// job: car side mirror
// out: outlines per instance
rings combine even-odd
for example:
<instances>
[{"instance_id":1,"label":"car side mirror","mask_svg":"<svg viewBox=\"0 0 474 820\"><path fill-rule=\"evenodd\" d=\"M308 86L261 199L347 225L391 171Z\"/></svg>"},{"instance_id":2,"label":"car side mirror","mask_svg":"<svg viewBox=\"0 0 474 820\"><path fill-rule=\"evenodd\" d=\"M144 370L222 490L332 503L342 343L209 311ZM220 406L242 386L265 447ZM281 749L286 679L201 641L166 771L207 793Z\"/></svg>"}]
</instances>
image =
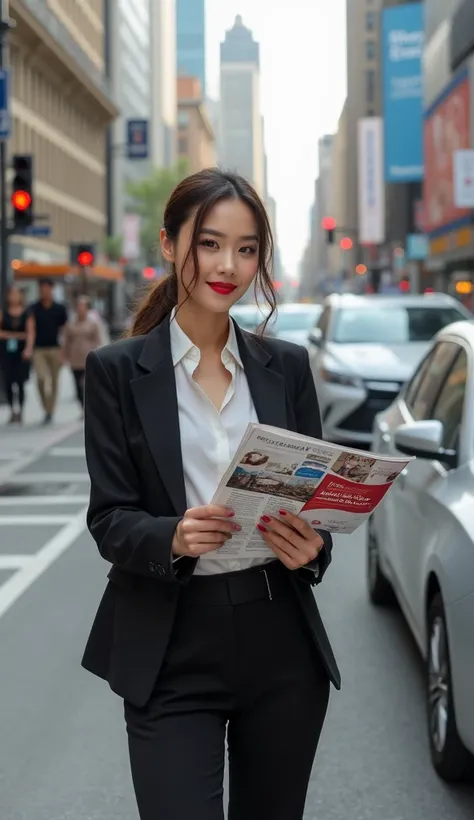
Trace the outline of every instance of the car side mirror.
<instances>
[{"instance_id":1,"label":"car side mirror","mask_svg":"<svg viewBox=\"0 0 474 820\"><path fill-rule=\"evenodd\" d=\"M442 447L444 432L443 423L437 420L420 420L399 426L394 433L394 442L397 450L406 455L422 459L442 462L453 468L457 466L457 453L453 450L447 450Z\"/></svg>"},{"instance_id":2,"label":"car side mirror","mask_svg":"<svg viewBox=\"0 0 474 820\"><path fill-rule=\"evenodd\" d=\"M313 328L308 335L308 339L309 343L318 347L322 346L323 336L322 332L320 328Z\"/></svg>"}]
</instances>

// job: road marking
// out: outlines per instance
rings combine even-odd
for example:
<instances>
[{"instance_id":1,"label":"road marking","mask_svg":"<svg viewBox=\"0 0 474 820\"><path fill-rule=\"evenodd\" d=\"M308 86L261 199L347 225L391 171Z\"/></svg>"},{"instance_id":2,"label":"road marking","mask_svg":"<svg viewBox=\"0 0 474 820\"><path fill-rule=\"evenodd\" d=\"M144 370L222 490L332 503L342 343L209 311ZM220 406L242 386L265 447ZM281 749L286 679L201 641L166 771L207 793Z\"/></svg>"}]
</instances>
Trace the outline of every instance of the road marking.
<instances>
[{"instance_id":1,"label":"road marking","mask_svg":"<svg viewBox=\"0 0 474 820\"><path fill-rule=\"evenodd\" d=\"M69 424L54 435L50 437L45 437L45 441L38 447L34 449L26 455L22 455L7 466L0 469L0 483L7 481L13 474L18 472L41 458L52 447L58 444L76 432L82 429L83 425L82 421L77 421Z\"/></svg>"},{"instance_id":2,"label":"road marking","mask_svg":"<svg viewBox=\"0 0 474 820\"><path fill-rule=\"evenodd\" d=\"M57 483L80 483L89 482L89 475L86 473L43 473L26 473L16 474L7 478L6 483L10 485L20 484Z\"/></svg>"},{"instance_id":3,"label":"road marking","mask_svg":"<svg viewBox=\"0 0 474 820\"><path fill-rule=\"evenodd\" d=\"M12 569L17 570L22 569L26 566L32 561L34 556L28 555L0 555L0 570L7 570Z\"/></svg>"},{"instance_id":4,"label":"road marking","mask_svg":"<svg viewBox=\"0 0 474 820\"><path fill-rule=\"evenodd\" d=\"M27 515L10 516L10 515L0 516L0 526L26 526L49 525L64 525L70 522L73 516L69 515Z\"/></svg>"},{"instance_id":5,"label":"road marking","mask_svg":"<svg viewBox=\"0 0 474 820\"><path fill-rule=\"evenodd\" d=\"M84 447L53 447L48 454L54 457L62 457L67 458L84 457L85 453Z\"/></svg>"},{"instance_id":6,"label":"road marking","mask_svg":"<svg viewBox=\"0 0 474 820\"><path fill-rule=\"evenodd\" d=\"M85 517L86 510L82 509L79 513L48 542L27 564L4 583L0 588L0 619L28 588L75 542L84 531L86 526Z\"/></svg>"},{"instance_id":7,"label":"road marking","mask_svg":"<svg viewBox=\"0 0 474 820\"><path fill-rule=\"evenodd\" d=\"M0 497L0 507L8 507L23 506L27 507L36 506L45 506L76 505L78 506L88 504L89 500L89 495L79 495L75 496L69 495L51 496L25 496Z\"/></svg>"}]
</instances>

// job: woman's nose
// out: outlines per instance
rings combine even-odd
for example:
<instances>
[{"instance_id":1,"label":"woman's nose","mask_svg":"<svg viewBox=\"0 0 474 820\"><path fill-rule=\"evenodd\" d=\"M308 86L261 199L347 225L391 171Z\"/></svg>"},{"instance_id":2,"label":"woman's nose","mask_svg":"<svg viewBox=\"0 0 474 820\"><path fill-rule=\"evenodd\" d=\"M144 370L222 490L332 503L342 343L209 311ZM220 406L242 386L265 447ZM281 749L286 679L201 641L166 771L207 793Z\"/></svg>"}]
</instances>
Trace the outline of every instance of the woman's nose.
<instances>
[{"instance_id":1,"label":"woman's nose","mask_svg":"<svg viewBox=\"0 0 474 820\"><path fill-rule=\"evenodd\" d=\"M219 261L219 270L227 275L233 275L235 271L235 266L234 255L231 249L228 251L224 251Z\"/></svg>"}]
</instances>

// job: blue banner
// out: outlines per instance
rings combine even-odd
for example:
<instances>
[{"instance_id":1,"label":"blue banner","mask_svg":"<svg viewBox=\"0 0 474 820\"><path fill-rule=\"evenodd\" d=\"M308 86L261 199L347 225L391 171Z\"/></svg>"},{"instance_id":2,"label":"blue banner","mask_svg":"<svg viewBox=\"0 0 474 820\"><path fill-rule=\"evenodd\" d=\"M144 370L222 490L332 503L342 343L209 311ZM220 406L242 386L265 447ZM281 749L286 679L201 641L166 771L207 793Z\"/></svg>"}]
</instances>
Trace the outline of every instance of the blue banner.
<instances>
[{"instance_id":1,"label":"blue banner","mask_svg":"<svg viewBox=\"0 0 474 820\"><path fill-rule=\"evenodd\" d=\"M126 137L127 151L127 159L147 159L149 155L148 121L141 119L132 119L127 121L127 133Z\"/></svg>"},{"instance_id":2,"label":"blue banner","mask_svg":"<svg viewBox=\"0 0 474 820\"><path fill-rule=\"evenodd\" d=\"M386 8L382 12L382 49L385 181L390 182L403 182L422 181L424 174L423 147L423 107L422 58L424 42L424 18L423 3L411 3L406 5Z\"/></svg>"}]
</instances>

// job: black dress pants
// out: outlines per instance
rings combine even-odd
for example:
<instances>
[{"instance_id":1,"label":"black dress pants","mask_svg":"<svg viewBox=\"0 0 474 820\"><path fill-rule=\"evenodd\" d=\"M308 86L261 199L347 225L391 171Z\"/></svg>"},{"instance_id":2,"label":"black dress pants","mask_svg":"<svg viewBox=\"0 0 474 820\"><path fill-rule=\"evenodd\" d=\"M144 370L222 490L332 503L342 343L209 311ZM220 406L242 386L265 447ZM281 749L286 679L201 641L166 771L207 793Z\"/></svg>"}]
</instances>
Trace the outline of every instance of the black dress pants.
<instances>
[{"instance_id":1,"label":"black dress pants","mask_svg":"<svg viewBox=\"0 0 474 820\"><path fill-rule=\"evenodd\" d=\"M275 561L262 572L261 568L220 575L194 577L182 591L169 648L152 696L145 706L138 708L126 702L125 707L132 775L141 820L223 820L223 783L226 731L229 762L229 820L302 820L307 788L329 698L329 680L309 634L285 568Z\"/></svg>"}]
</instances>

